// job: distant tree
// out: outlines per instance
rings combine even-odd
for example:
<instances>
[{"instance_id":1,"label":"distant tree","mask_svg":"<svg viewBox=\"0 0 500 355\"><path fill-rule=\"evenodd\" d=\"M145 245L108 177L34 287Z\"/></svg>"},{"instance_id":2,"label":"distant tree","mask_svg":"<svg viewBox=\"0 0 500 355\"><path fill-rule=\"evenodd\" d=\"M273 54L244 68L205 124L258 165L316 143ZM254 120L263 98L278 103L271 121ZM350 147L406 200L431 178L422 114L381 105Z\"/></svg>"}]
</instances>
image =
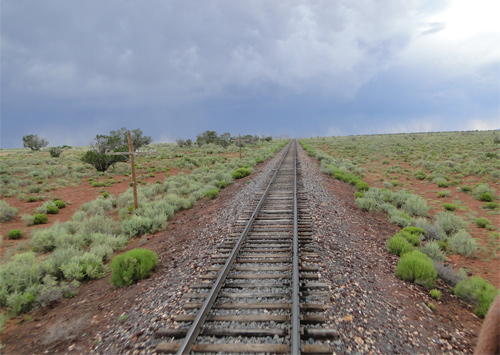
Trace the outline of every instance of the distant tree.
<instances>
[{"instance_id":1,"label":"distant tree","mask_svg":"<svg viewBox=\"0 0 500 355\"><path fill-rule=\"evenodd\" d=\"M220 145L225 148L231 143L231 138L232 140L230 133L227 132L220 135L219 140L218 140Z\"/></svg>"},{"instance_id":2,"label":"distant tree","mask_svg":"<svg viewBox=\"0 0 500 355\"><path fill-rule=\"evenodd\" d=\"M32 135L27 135L22 138L23 142L23 146L29 148L33 151L38 151L42 148L47 146L49 143L48 141L42 138L38 137L38 135L34 135L30 134Z\"/></svg>"},{"instance_id":3,"label":"distant tree","mask_svg":"<svg viewBox=\"0 0 500 355\"><path fill-rule=\"evenodd\" d=\"M93 142L91 144L91 150L88 150L81 159L82 162L90 164L95 167L98 172L103 172L116 163L126 161L127 157L123 155L107 155L107 153L114 152L125 152L129 151L128 144L127 129L124 127L119 130L111 131L109 135L96 135ZM140 129L131 130L131 134L133 149L135 151L139 148L144 145L150 144L153 141L151 137L144 136Z\"/></svg>"},{"instance_id":4,"label":"distant tree","mask_svg":"<svg viewBox=\"0 0 500 355\"><path fill-rule=\"evenodd\" d=\"M176 142L179 147L184 147L182 146L186 145L186 141L182 139L177 139Z\"/></svg>"},{"instance_id":5,"label":"distant tree","mask_svg":"<svg viewBox=\"0 0 500 355\"><path fill-rule=\"evenodd\" d=\"M50 156L56 158L60 157L60 156L62 152L62 148L60 147L51 147L49 150Z\"/></svg>"},{"instance_id":6,"label":"distant tree","mask_svg":"<svg viewBox=\"0 0 500 355\"><path fill-rule=\"evenodd\" d=\"M201 146L205 144L208 144L212 143L217 144L218 142L218 136L216 132L207 130L204 133L197 135L197 140L196 142L198 146Z\"/></svg>"},{"instance_id":7,"label":"distant tree","mask_svg":"<svg viewBox=\"0 0 500 355\"><path fill-rule=\"evenodd\" d=\"M140 147L151 144L152 140L151 136L143 136L143 133L141 129L131 130L131 135L132 141L133 151L137 151ZM110 132L110 136L116 139L117 145L121 146L125 145L128 146L128 140L127 129L128 128L124 127L118 130Z\"/></svg>"},{"instance_id":8,"label":"distant tree","mask_svg":"<svg viewBox=\"0 0 500 355\"><path fill-rule=\"evenodd\" d=\"M187 147L191 147L192 145L192 140L191 139L187 139L185 142L185 143Z\"/></svg>"}]
</instances>

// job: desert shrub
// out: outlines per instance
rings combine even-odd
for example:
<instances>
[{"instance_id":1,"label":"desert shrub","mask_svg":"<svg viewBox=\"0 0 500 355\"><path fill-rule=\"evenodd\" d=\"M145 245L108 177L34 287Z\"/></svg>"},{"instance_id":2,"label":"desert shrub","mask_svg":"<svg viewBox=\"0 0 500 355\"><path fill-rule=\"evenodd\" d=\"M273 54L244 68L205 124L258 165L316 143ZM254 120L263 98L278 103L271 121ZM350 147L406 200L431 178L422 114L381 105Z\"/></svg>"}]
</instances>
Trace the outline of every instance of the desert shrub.
<instances>
[{"instance_id":1,"label":"desert shrub","mask_svg":"<svg viewBox=\"0 0 500 355\"><path fill-rule=\"evenodd\" d=\"M110 245L105 244L101 244L99 245L95 245L90 248L89 252L94 255L96 256L105 262L109 260L110 260L114 250L113 249Z\"/></svg>"},{"instance_id":2,"label":"desert shrub","mask_svg":"<svg viewBox=\"0 0 500 355\"><path fill-rule=\"evenodd\" d=\"M38 201L37 197L32 196L28 196L26 199L27 202L34 202Z\"/></svg>"},{"instance_id":3,"label":"desert shrub","mask_svg":"<svg viewBox=\"0 0 500 355\"><path fill-rule=\"evenodd\" d=\"M36 297L36 289L31 292L25 292L21 293L15 292L7 295L5 303L7 307L12 313L16 315L22 313L28 312L31 309Z\"/></svg>"},{"instance_id":4,"label":"desert shrub","mask_svg":"<svg viewBox=\"0 0 500 355\"><path fill-rule=\"evenodd\" d=\"M39 193L41 190L42 189L38 186L32 186L29 188L29 192L32 193Z\"/></svg>"},{"instance_id":5,"label":"desert shrub","mask_svg":"<svg viewBox=\"0 0 500 355\"><path fill-rule=\"evenodd\" d=\"M439 198L449 197L448 196L450 195L450 191L446 190L444 191L439 191L436 196Z\"/></svg>"},{"instance_id":6,"label":"desert shrub","mask_svg":"<svg viewBox=\"0 0 500 355\"><path fill-rule=\"evenodd\" d=\"M361 181L359 182L357 182L355 186L358 191L366 191L370 189L370 187L368 183Z\"/></svg>"},{"instance_id":7,"label":"desert shrub","mask_svg":"<svg viewBox=\"0 0 500 355\"><path fill-rule=\"evenodd\" d=\"M419 245L423 235L424 231L423 229L411 226L406 226L408 227L404 227L401 231L396 234L398 234L405 238L408 242L414 246L418 246Z\"/></svg>"},{"instance_id":8,"label":"desert shrub","mask_svg":"<svg viewBox=\"0 0 500 355\"><path fill-rule=\"evenodd\" d=\"M144 249L135 249L121 255L115 256L111 262L110 266L112 271L111 278L111 283L115 286L128 286L136 282L149 276L150 272L156 265L158 261L158 255L150 250Z\"/></svg>"},{"instance_id":9,"label":"desert shrub","mask_svg":"<svg viewBox=\"0 0 500 355\"><path fill-rule=\"evenodd\" d=\"M447 284L453 287L454 286L458 283L463 280L467 277L466 273L461 269L459 272L455 272L452 267L451 267L440 262L435 261L434 264L440 278L444 280Z\"/></svg>"},{"instance_id":10,"label":"desert shrub","mask_svg":"<svg viewBox=\"0 0 500 355\"><path fill-rule=\"evenodd\" d=\"M240 168L236 170L232 173L232 178L235 179L240 179L247 176L251 174L251 172L249 169L245 168Z\"/></svg>"},{"instance_id":11,"label":"desert shrub","mask_svg":"<svg viewBox=\"0 0 500 355\"><path fill-rule=\"evenodd\" d=\"M389 252L396 255L400 256L406 253L410 252L414 250L414 247L402 236L398 234L395 235L386 242L386 247Z\"/></svg>"},{"instance_id":12,"label":"desert shrub","mask_svg":"<svg viewBox=\"0 0 500 355\"><path fill-rule=\"evenodd\" d=\"M478 200L485 202L492 202L494 199L494 197L492 193L486 192L479 195Z\"/></svg>"},{"instance_id":13,"label":"desert shrub","mask_svg":"<svg viewBox=\"0 0 500 355\"><path fill-rule=\"evenodd\" d=\"M475 220L475 224L480 228L485 228L489 225L491 225L491 221L484 217L480 217Z\"/></svg>"},{"instance_id":14,"label":"desert shrub","mask_svg":"<svg viewBox=\"0 0 500 355\"><path fill-rule=\"evenodd\" d=\"M445 188L447 188L449 185L447 181L448 180L446 180L442 178L438 178L436 182L438 187Z\"/></svg>"},{"instance_id":15,"label":"desert shrub","mask_svg":"<svg viewBox=\"0 0 500 355\"><path fill-rule=\"evenodd\" d=\"M473 302L476 306L474 313L481 318L485 316L491 304L500 292L492 285L480 277L476 276L473 276L460 282L454 287L454 293L459 297Z\"/></svg>"},{"instance_id":16,"label":"desert shrub","mask_svg":"<svg viewBox=\"0 0 500 355\"><path fill-rule=\"evenodd\" d=\"M443 252L442 252L439 244L438 241L433 240L428 242L423 246L419 248L419 250L428 256L433 260L442 262L442 261L446 260L446 258Z\"/></svg>"},{"instance_id":17,"label":"desert shrub","mask_svg":"<svg viewBox=\"0 0 500 355\"><path fill-rule=\"evenodd\" d=\"M424 230L424 235L427 240L443 240L447 237L445 233L437 222L432 223L432 222L424 218L417 218L412 220L412 224L416 227L418 227Z\"/></svg>"},{"instance_id":18,"label":"desert shrub","mask_svg":"<svg viewBox=\"0 0 500 355\"><path fill-rule=\"evenodd\" d=\"M446 211L448 211L452 212L456 210L456 206L454 204L448 203L444 203L443 206Z\"/></svg>"},{"instance_id":19,"label":"desert shrub","mask_svg":"<svg viewBox=\"0 0 500 355\"><path fill-rule=\"evenodd\" d=\"M65 279L71 280L75 280L94 279L103 277L105 274L105 270L102 258L98 256L88 252L87 252L82 255L78 255L73 257L66 263L61 266L61 269L64 275Z\"/></svg>"},{"instance_id":20,"label":"desert shrub","mask_svg":"<svg viewBox=\"0 0 500 355\"><path fill-rule=\"evenodd\" d=\"M59 208L54 204L48 204L46 207L46 213L49 214L58 214L59 212Z\"/></svg>"},{"instance_id":21,"label":"desert shrub","mask_svg":"<svg viewBox=\"0 0 500 355\"><path fill-rule=\"evenodd\" d=\"M217 188L213 188L215 189L212 189L205 191L205 196L209 199L215 199L219 194L219 189Z\"/></svg>"},{"instance_id":22,"label":"desert shrub","mask_svg":"<svg viewBox=\"0 0 500 355\"><path fill-rule=\"evenodd\" d=\"M35 301L37 305L44 307L64 297L67 298L73 297L76 294L80 284L79 282L75 280L72 282L58 282L54 276L47 275L42 279L42 283L38 291Z\"/></svg>"},{"instance_id":23,"label":"desert shrub","mask_svg":"<svg viewBox=\"0 0 500 355\"><path fill-rule=\"evenodd\" d=\"M14 207L9 205L6 201L2 200L0 200L0 222L3 223L9 222L15 218L18 212L18 209Z\"/></svg>"},{"instance_id":24,"label":"desert shrub","mask_svg":"<svg viewBox=\"0 0 500 355\"><path fill-rule=\"evenodd\" d=\"M12 240L16 240L21 238L23 235L22 231L18 229L12 229L14 230L10 230L7 235L8 239Z\"/></svg>"},{"instance_id":25,"label":"desert shrub","mask_svg":"<svg viewBox=\"0 0 500 355\"><path fill-rule=\"evenodd\" d=\"M356 191L355 193L354 191L354 195L355 199L358 198L362 198L364 197L364 193L360 191Z\"/></svg>"},{"instance_id":26,"label":"desert shrub","mask_svg":"<svg viewBox=\"0 0 500 355\"><path fill-rule=\"evenodd\" d=\"M429 209L426 200L421 197L417 195L411 194L407 199L403 205L403 210L411 216L419 216L423 217L427 216Z\"/></svg>"},{"instance_id":27,"label":"desert shrub","mask_svg":"<svg viewBox=\"0 0 500 355\"><path fill-rule=\"evenodd\" d=\"M463 186L459 189L463 192L467 193L472 192L472 187L469 186L469 185L465 185Z\"/></svg>"},{"instance_id":28,"label":"desert shrub","mask_svg":"<svg viewBox=\"0 0 500 355\"><path fill-rule=\"evenodd\" d=\"M90 245L91 248L95 246L102 245L106 245L112 248L114 251L123 249L128 243L128 238L123 235L112 235L100 233L92 233L90 237L91 244Z\"/></svg>"},{"instance_id":29,"label":"desert shrub","mask_svg":"<svg viewBox=\"0 0 500 355\"><path fill-rule=\"evenodd\" d=\"M420 170L418 171L413 174L414 178L418 179L419 180L424 180L427 176L428 175L424 172Z\"/></svg>"},{"instance_id":30,"label":"desert shrub","mask_svg":"<svg viewBox=\"0 0 500 355\"><path fill-rule=\"evenodd\" d=\"M435 215L435 219L444 232L448 235L450 235L457 232L458 230L466 228L466 222L459 216L449 212L439 212Z\"/></svg>"},{"instance_id":31,"label":"desert shrub","mask_svg":"<svg viewBox=\"0 0 500 355\"><path fill-rule=\"evenodd\" d=\"M477 249L477 241L473 238L472 238L470 234L464 230L460 230L450 237L448 241L449 246L451 251L469 257L475 253Z\"/></svg>"},{"instance_id":32,"label":"desert shrub","mask_svg":"<svg viewBox=\"0 0 500 355\"><path fill-rule=\"evenodd\" d=\"M494 210L499 208L499 203L493 202L486 202L482 207L483 209L487 209Z\"/></svg>"},{"instance_id":33,"label":"desert shrub","mask_svg":"<svg viewBox=\"0 0 500 355\"><path fill-rule=\"evenodd\" d=\"M30 307L34 300L34 296L38 288L39 282L43 274L43 271L40 263L38 263L33 252L26 252L14 255L11 261L3 265L0 269L0 304L5 305L16 313L26 310L25 307ZM32 298L26 294L32 294Z\"/></svg>"},{"instance_id":34,"label":"desert shrub","mask_svg":"<svg viewBox=\"0 0 500 355\"><path fill-rule=\"evenodd\" d=\"M377 202L376 200L371 198L362 197L360 198L356 198L355 201L358 207L364 210L369 211L375 211L377 208Z\"/></svg>"},{"instance_id":35,"label":"desert shrub","mask_svg":"<svg viewBox=\"0 0 500 355\"><path fill-rule=\"evenodd\" d=\"M54 158L56 158L60 157L61 153L62 153L62 149L59 147L51 147L49 150L50 156Z\"/></svg>"},{"instance_id":36,"label":"desert shrub","mask_svg":"<svg viewBox=\"0 0 500 355\"><path fill-rule=\"evenodd\" d=\"M217 187L220 189L225 188L227 186L227 182L225 181L218 181Z\"/></svg>"},{"instance_id":37,"label":"desert shrub","mask_svg":"<svg viewBox=\"0 0 500 355\"><path fill-rule=\"evenodd\" d=\"M430 295L431 297L439 300L442 296L442 292L441 291L436 289L432 289L431 291L430 289Z\"/></svg>"},{"instance_id":38,"label":"desert shrub","mask_svg":"<svg viewBox=\"0 0 500 355\"><path fill-rule=\"evenodd\" d=\"M412 222L412 221L411 217L402 211L401 211L397 209L392 209L394 210L389 210L390 221L400 226L400 227L404 227L411 226Z\"/></svg>"},{"instance_id":39,"label":"desert shrub","mask_svg":"<svg viewBox=\"0 0 500 355\"><path fill-rule=\"evenodd\" d=\"M406 281L409 281L424 285L431 288L438 274L434 266L432 260L428 256L417 250L413 251L405 254L403 254L396 267L396 276Z\"/></svg>"},{"instance_id":40,"label":"desert shrub","mask_svg":"<svg viewBox=\"0 0 500 355\"><path fill-rule=\"evenodd\" d=\"M152 230L152 219L146 217L134 215L128 219L124 220L121 224L121 232L130 238L137 237L147 234Z\"/></svg>"},{"instance_id":41,"label":"desert shrub","mask_svg":"<svg viewBox=\"0 0 500 355\"><path fill-rule=\"evenodd\" d=\"M57 207L57 208L61 209L65 207L66 207L66 203L60 200L54 200L53 202Z\"/></svg>"},{"instance_id":42,"label":"desert shrub","mask_svg":"<svg viewBox=\"0 0 500 355\"><path fill-rule=\"evenodd\" d=\"M33 224L36 225L43 224L47 224L48 222L48 218L46 214L40 213L41 214L36 214L34 215Z\"/></svg>"}]
</instances>

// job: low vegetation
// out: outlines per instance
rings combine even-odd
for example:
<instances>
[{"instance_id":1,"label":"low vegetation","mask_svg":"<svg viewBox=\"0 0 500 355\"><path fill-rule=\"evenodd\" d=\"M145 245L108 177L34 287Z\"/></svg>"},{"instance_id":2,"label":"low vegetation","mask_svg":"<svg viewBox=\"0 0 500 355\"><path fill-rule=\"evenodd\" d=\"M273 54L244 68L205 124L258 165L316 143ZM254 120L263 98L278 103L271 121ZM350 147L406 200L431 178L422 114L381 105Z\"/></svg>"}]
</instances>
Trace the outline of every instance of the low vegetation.
<instances>
[{"instance_id":1,"label":"low vegetation","mask_svg":"<svg viewBox=\"0 0 500 355\"><path fill-rule=\"evenodd\" d=\"M498 183L500 179L500 161L497 153L499 137L496 131L484 132L463 132L393 135L358 136L302 139L301 143L308 154L321 162L320 170L336 179L356 185L353 181L362 181L365 185L364 191L357 190L354 194L355 201L359 208L371 212L381 211L387 213L390 221L401 227L401 231L387 240L386 249L391 253L401 257L395 272L400 278L430 287L437 275L452 287L469 280L463 271L457 272L445 264L448 252L463 256L462 262L467 263L467 259L480 258L484 261L500 258L496 234L488 235L478 231L477 227L497 233L499 226L492 223L489 215L498 218ZM479 208L469 205L470 197L485 203ZM420 228L419 233L409 233L409 228ZM482 246L487 242L489 247Z\"/></svg>"},{"instance_id":2,"label":"low vegetation","mask_svg":"<svg viewBox=\"0 0 500 355\"><path fill-rule=\"evenodd\" d=\"M19 252L2 260L0 279L0 306L7 308L10 315L22 313L34 307L44 306L62 297L71 297L78 292L79 282L103 277L110 269L109 263L114 253L124 248L131 238L139 237L163 229L176 212L190 208L199 200L205 198L217 198L219 190L234 182L232 173L242 168L250 174L259 162L269 159L286 144L286 140L274 141L259 140L242 148L242 159L239 158L239 148L233 145L225 148L211 144L182 148L172 144L154 144L155 156L144 156L136 159L136 169L139 176L155 177L156 181L149 183L142 183L137 186L139 209L133 209L134 200L132 187L117 196L103 190L96 200L83 204L68 221L54 224L47 228L42 227L34 228L28 237L27 252ZM47 152L20 152L1 157L0 172L1 192L24 202L30 197L36 204L33 215L23 214L22 219L26 224L47 223L51 217L51 212L65 208L66 203L63 196L51 192L59 186L75 186L83 181L89 183L105 181L115 183L117 175L129 176L131 166L126 163L117 163L104 173L98 172L91 166L83 165L80 160L86 149L62 147L64 153L57 159L50 158ZM175 174L169 175L175 169Z\"/></svg>"},{"instance_id":3,"label":"low vegetation","mask_svg":"<svg viewBox=\"0 0 500 355\"><path fill-rule=\"evenodd\" d=\"M115 256L111 262L110 266L112 271L111 276L111 283L115 286L121 287L130 285L148 277L152 269L157 265L158 259L158 255L152 251L145 249L136 249L128 251L124 254Z\"/></svg>"}]
</instances>

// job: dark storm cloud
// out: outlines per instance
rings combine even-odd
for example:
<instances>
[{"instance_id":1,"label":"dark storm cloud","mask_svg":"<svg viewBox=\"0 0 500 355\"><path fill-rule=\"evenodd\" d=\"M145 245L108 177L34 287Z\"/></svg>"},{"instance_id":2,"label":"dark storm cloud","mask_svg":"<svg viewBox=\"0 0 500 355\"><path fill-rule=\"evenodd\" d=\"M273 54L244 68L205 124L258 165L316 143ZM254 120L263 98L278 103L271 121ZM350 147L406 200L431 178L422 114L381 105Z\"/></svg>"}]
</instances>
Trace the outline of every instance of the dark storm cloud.
<instances>
[{"instance_id":1,"label":"dark storm cloud","mask_svg":"<svg viewBox=\"0 0 500 355\"><path fill-rule=\"evenodd\" d=\"M344 124L344 132L351 129L340 117L347 114L360 119L367 116L382 117L380 112L358 112L371 95L359 90L375 81L398 61L401 55L423 33L430 37L444 28L445 24L430 23L422 19L422 14L431 13L440 2L402 2L393 0L375 1L289 1L285 2L216 0L199 2L179 1L20 1L2 1L2 28L1 39L2 61L2 148L20 146L22 136L30 133L47 135L52 144L88 144L94 135L124 126L131 128L140 127L157 141L193 136L207 129L231 132L277 134L284 130L293 135L322 132L328 128ZM309 115L307 125L299 115ZM425 66L419 76L426 76Z\"/></svg>"}]
</instances>

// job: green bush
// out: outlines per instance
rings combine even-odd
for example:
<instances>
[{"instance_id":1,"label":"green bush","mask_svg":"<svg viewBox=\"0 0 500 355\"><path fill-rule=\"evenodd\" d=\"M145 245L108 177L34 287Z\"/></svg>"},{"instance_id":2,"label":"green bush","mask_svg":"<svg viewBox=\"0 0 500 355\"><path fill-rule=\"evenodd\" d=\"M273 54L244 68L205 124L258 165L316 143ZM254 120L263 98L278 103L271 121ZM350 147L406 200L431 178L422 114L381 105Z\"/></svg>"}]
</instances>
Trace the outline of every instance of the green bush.
<instances>
[{"instance_id":1,"label":"green bush","mask_svg":"<svg viewBox=\"0 0 500 355\"><path fill-rule=\"evenodd\" d=\"M219 194L219 189L215 188L213 189L207 190L205 193L205 197L207 197L209 199L215 199Z\"/></svg>"},{"instance_id":2,"label":"green bush","mask_svg":"<svg viewBox=\"0 0 500 355\"><path fill-rule=\"evenodd\" d=\"M7 235L8 239L12 240L16 240L21 238L23 235L22 231L18 229L14 229L10 231L9 232Z\"/></svg>"},{"instance_id":3,"label":"green bush","mask_svg":"<svg viewBox=\"0 0 500 355\"><path fill-rule=\"evenodd\" d=\"M35 214L34 217L33 224L36 225L43 224L47 224L48 222L48 218L46 214L40 213L42 214Z\"/></svg>"},{"instance_id":4,"label":"green bush","mask_svg":"<svg viewBox=\"0 0 500 355\"><path fill-rule=\"evenodd\" d=\"M35 197L33 196L28 196L26 199L27 202L35 202L39 200Z\"/></svg>"},{"instance_id":5,"label":"green bush","mask_svg":"<svg viewBox=\"0 0 500 355\"><path fill-rule=\"evenodd\" d=\"M480 277L476 276L472 276L471 278L463 280L456 285L453 292L459 297L473 302L476 306L474 313L481 318L485 316L491 304L500 292L492 285Z\"/></svg>"},{"instance_id":6,"label":"green bush","mask_svg":"<svg viewBox=\"0 0 500 355\"><path fill-rule=\"evenodd\" d=\"M449 186L447 181L446 180L442 180L438 182L437 185L438 187L445 188Z\"/></svg>"},{"instance_id":7,"label":"green bush","mask_svg":"<svg viewBox=\"0 0 500 355\"><path fill-rule=\"evenodd\" d=\"M417 250L405 254L403 254L396 268L396 276L406 281L409 281L421 284L427 287L432 287L437 276L437 272L432 261L428 256Z\"/></svg>"},{"instance_id":8,"label":"green bush","mask_svg":"<svg viewBox=\"0 0 500 355\"><path fill-rule=\"evenodd\" d=\"M225 181L218 181L217 187L220 189L225 188L227 186L227 182Z\"/></svg>"},{"instance_id":9,"label":"green bush","mask_svg":"<svg viewBox=\"0 0 500 355\"><path fill-rule=\"evenodd\" d=\"M370 187L368 183L361 181L359 182L357 182L355 186L358 191L368 191Z\"/></svg>"},{"instance_id":10,"label":"green bush","mask_svg":"<svg viewBox=\"0 0 500 355\"><path fill-rule=\"evenodd\" d=\"M240 168L236 170L232 173L232 178L235 179L240 179L247 176L251 174L251 172L249 169L245 168Z\"/></svg>"},{"instance_id":11,"label":"green bush","mask_svg":"<svg viewBox=\"0 0 500 355\"><path fill-rule=\"evenodd\" d=\"M462 192L463 192L467 193L472 192L472 188L470 186L466 185L465 185L460 188Z\"/></svg>"},{"instance_id":12,"label":"green bush","mask_svg":"<svg viewBox=\"0 0 500 355\"><path fill-rule=\"evenodd\" d=\"M425 180L425 179L427 176L428 175L424 172L420 170L416 172L415 172L413 176L415 176L413 177L419 180Z\"/></svg>"},{"instance_id":13,"label":"green bush","mask_svg":"<svg viewBox=\"0 0 500 355\"><path fill-rule=\"evenodd\" d=\"M15 218L18 212L18 209L9 205L6 201L2 200L0 200L0 222L3 223L9 222Z\"/></svg>"},{"instance_id":14,"label":"green bush","mask_svg":"<svg viewBox=\"0 0 500 355\"><path fill-rule=\"evenodd\" d=\"M486 202L482 207L483 209L487 209L494 210L499 208L499 203L493 202Z\"/></svg>"},{"instance_id":15,"label":"green bush","mask_svg":"<svg viewBox=\"0 0 500 355\"><path fill-rule=\"evenodd\" d=\"M418 246L419 245L422 238L422 234L424 233L424 229L415 227L410 226L403 228L399 233L398 231L397 235L400 235L405 238L408 242L414 246Z\"/></svg>"},{"instance_id":16,"label":"green bush","mask_svg":"<svg viewBox=\"0 0 500 355\"><path fill-rule=\"evenodd\" d=\"M54 158L56 158L60 157L61 153L62 153L62 149L59 147L51 147L49 150L50 156Z\"/></svg>"},{"instance_id":17,"label":"green bush","mask_svg":"<svg viewBox=\"0 0 500 355\"><path fill-rule=\"evenodd\" d=\"M54 200L53 202L55 206L57 206L58 209L62 209L62 208L66 207L66 203L60 200Z\"/></svg>"},{"instance_id":18,"label":"green bush","mask_svg":"<svg viewBox=\"0 0 500 355\"><path fill-rule=\"evenodd\" d=\"M59 212L59 208L54 204L48 204L46 207L46 213L49 214L58 214Z\"/></svg>"},{"instance_id":19,"label":"green bush","mask_svg":"<svg viewBox=\"0 0 500 355\"><path fill-rule=\"evenodd\" d=\"M442 198L446 197L450 195L450 191L439 191L436 196L438 197L436 198Z\"/></svg>"},{"instance_id":20,"label":"green bush","mask_svg":"<svg viewBox=\"0 0 500 355\"><path fill-rule=\"evenodd\" d=\"M143 249L135 249L114 257L110 265L112 271L111 278L111 283L115 286L123 287L124 286L128 286L136 282L149 276L150 272L156 265L158 261L158 255L151 250Z\"/></svg>"},{"instance_id":21,"label":"green bush","mask_svg":"<svg viewBox=\"0 0 500 355\"><path fill-rule=\"evenodd\" d=\"M494 198L493 194L489 192L486 192L479 195L478 200L485 202L492 202Z\"/></svg>"},{"instance_id":22,"label":"green bush","mask_svg":"<svg viewBox=\"0 0 500 355\"><path fill-rule=\"evenodd\" d=\"M481 217L476 219L475 224L480 228L485 228L489 225L491 225L491 221L484 217Z\"/></svg>"},{"instance_id":23,"label":"green bush","mask_svg":"<svg viewBox=\"0 0 500 355\"><path fill-rule=\"evenodd\" d=\"M446 211L448 211L452 212L456 210L456 206L454 204L448 203L444 203L443 206Z\"/></svg>"},{"instance_id":24,"label":"green bush","mask_svg":"<svg viewBox=\"0 0 500 355\"><path fill-rule=\"evenodd\" d=\"M431 297L439 300L442 296L442 292L441 291L436 289L432 289L431 291L430 289L430 295Z\"/></svg>"},{"instance_id":25,"label":"green bush","mask_svg":"<svg viewBox=\"0 0 500 355\"><path fill-rule=\"evenodd\" d=\"M359 198L363 198L364 197L364 193L360 191L356 191L355 193L354 191L354 195L355 199Z\"/></svg>"},{"instance_id":26,"label":"green bush","mask_svg":"<svg viewBox=\"0 0 500 355\"><path fill-rule=\"evenodd\" d=\"M389 252L398 256L400 256L406 253L410 252L414 250L414 247L408 242L406 238L405 238L399 234L396 234L396 235L389 239L386 243L386 247Z\"/></svg>"},{"instance_id":27,"label":"green bush","mask_svg":"<svg viewBox=\"0 0 500 355\"><path fill-rule=\"evenodd\" d=\"M459 230L459 231L450 238L449 237L448 244L451 251L469 257L475 253L477 249L477 241L473 238L472 238L470 234L464 230Z\"/></svg>"}]
</instances>

